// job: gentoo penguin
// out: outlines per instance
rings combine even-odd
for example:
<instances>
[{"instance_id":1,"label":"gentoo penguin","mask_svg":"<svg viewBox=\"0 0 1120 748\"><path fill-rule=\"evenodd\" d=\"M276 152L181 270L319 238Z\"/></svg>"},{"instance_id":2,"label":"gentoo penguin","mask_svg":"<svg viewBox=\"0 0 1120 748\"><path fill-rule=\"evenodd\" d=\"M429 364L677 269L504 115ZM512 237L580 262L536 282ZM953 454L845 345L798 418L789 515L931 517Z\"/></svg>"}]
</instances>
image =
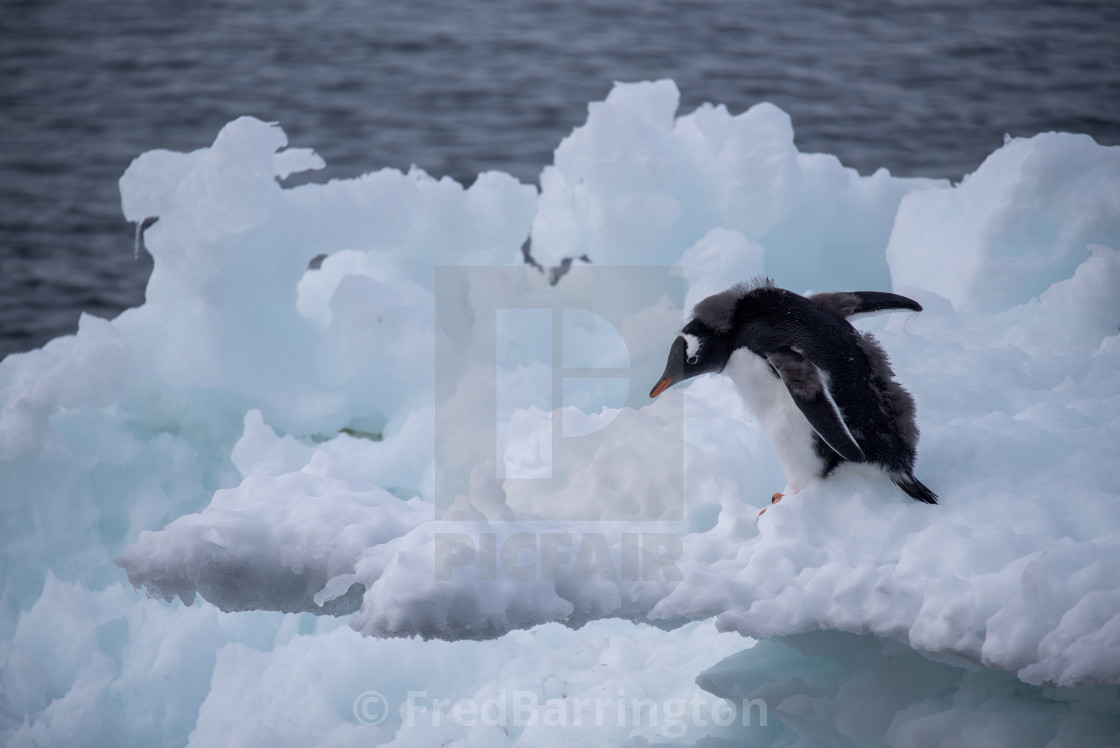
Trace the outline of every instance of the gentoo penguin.
<instances>
[{"instance_id":1,"label":"gentoo penguin","mask_svg":"<svg viewBox=\"0 0 1120 748\"><path fill-rule=\"evenodd\" d=\"M896 309L922 311L918 302L895 294L878 292L821 293L806 297L775 287L770 279L739 285L701 301L672 345L664 373L649 395L654 398L673 384L711 371L727 374L773 443L794 494L811 482L828 476L842 462L872 463L883 469L900 490L919 501L935 505L938 497L912 474L918 435L913 397L896 382L885 352L870 334L858 332L846 319L852 316Z\"/></svg>"}]
</instances>

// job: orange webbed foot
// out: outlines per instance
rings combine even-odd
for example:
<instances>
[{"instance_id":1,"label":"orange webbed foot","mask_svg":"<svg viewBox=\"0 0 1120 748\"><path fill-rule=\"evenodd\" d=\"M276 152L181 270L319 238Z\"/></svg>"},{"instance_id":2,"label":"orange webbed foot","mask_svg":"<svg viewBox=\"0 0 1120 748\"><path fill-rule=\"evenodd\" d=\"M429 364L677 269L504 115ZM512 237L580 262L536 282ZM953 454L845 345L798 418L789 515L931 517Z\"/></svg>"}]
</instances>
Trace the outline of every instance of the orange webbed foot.
<instances>
[{"instance_id":1,"label":"orange webbed foot","mask_svg":"<svg viewBox=\"0 0 1120 748\"><path fill-rule=\"evenodd\" d=\"M771 502L772 505L778 503L785 495L777 492L773 494ZM759 513L759 518L766 512L767 508L763 508Z\"/></svg>"}]
</instances>

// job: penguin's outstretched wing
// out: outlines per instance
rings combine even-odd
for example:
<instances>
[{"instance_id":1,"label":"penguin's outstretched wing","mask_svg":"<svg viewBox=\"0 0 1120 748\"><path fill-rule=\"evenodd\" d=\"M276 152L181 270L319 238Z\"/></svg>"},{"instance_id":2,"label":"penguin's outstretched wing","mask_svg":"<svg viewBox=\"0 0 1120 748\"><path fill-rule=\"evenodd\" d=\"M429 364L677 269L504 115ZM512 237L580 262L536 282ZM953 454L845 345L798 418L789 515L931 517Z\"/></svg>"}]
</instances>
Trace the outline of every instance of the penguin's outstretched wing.
<instances>
[{"instance_id":1,"label":"penguin's outstretched wing","mask_svg":"<svg viewBox=\"0 0 1120 748\"><path fill-rule=\"evenodd\" d=\"M829 376L798 351L787 348L767 355L766 359L784 383L794 402L823 441L844 459L860 463L866 459L863 451L852 435L829 389Z\"/></svg>"},{"instance_id":2,"label":"penguin's outstretched wing","mask_svg":"<svg viewBox=\"0 0 1120 748\"><path fill-rule=\"evenodd\" d=\"M807 297L817 305L843 318L895 310L908 310L918 312L922 311L921 305L909 298L892 293L869 291L818 293Z\"/></svg>"}]
</instances>

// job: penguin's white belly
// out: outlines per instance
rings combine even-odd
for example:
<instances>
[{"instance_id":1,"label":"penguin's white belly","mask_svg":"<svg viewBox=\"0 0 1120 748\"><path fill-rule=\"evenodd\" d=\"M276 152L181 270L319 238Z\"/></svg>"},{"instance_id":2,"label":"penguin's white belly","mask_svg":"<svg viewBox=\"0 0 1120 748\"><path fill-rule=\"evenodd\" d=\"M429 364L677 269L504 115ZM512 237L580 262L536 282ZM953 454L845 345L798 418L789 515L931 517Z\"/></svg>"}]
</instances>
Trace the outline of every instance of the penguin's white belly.
<instances>
[{"instance_id":1,"label":"penguin's white belly","mask_svg":"<svg viewBox=\"0 0 1120 748\"><path fill-rule=\"evenodd\" d=\"M774 446L790 487L795 493L820 476L824 468L824 462L817 454L813 445L814 431L806 418L797 407L781 379L774 373L765 359L743 347L733 352L723 372L731 378L742 399L758 420Z\"/></svg>"}]
</instances>

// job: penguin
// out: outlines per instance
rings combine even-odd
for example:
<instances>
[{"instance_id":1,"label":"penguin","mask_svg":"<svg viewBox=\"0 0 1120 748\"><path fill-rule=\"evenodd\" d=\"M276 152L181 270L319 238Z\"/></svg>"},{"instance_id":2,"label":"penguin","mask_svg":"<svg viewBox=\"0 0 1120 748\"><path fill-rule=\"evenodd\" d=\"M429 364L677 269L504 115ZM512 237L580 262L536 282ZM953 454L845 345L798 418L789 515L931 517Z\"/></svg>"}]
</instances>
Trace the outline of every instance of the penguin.
<instances>
[{"instance_id":1,"label":"penguin","mask_svg":"<svg viewBox=\"0 0 1120 748\"><path fill-rule=\"evenodd\" d=\"M769 278L741 284L702 300L671 346L665 371L649 395L653 399L674 384L708 372L726 374L773 443L793 494L830 474L843 462L869 463L878 467L906 494L921 503L936 504L939 497L913 475L918 435L913 397L896 381L885 351L872 335L857 331L847 320L855 316L893 310L921 311L922 307L911 299L891 293L864 291L814 294L806 297L775 286ZM771 501L776 503L784 494L776 493Z\"/></svg>"}]
</instances>

